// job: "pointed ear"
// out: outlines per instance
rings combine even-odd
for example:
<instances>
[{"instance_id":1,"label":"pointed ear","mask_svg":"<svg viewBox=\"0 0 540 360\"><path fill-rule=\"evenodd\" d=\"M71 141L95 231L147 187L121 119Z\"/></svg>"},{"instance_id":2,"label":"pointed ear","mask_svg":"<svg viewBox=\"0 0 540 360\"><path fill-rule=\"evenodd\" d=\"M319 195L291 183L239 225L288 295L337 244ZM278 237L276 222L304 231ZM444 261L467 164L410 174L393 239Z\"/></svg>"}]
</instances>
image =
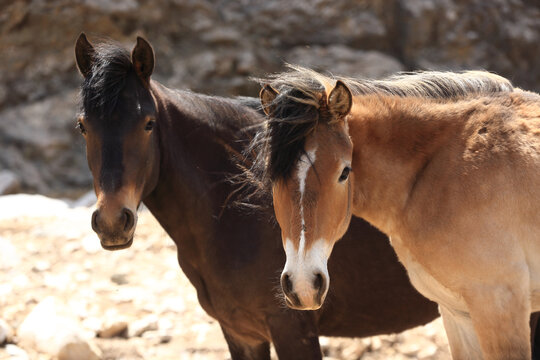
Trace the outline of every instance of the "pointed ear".
<instances>
[{"instance_id":1,"label":"pointed ear","mask_svg":"<svg viewBox=\"0 0 540 360\"><path fill-rule=\"evenodd\" d=\"M338 80L335 87L331 92L328 98L328 107L331 112L341 117L346 116L350 112L352 105L352 95L348 87L340 80Z\"/></svg>"},{"instance_id":2,"label":"pointed ear","mask_svg":"<svg viewBox=\"0 0 540 360\"><path fill-rule=\"evenodd\" d=\"M152 48L150 44L145 40L141 37L137 37L137 43L132 52L132 62L134 66L136 72L140 79L147 85L149 85L151 75L153 71L154 67L154 53Z\"/></svg>"},{"instance_id":3,"label":"pointed ear","mask_svg":"<svg viewBox=\"0 0 540 360\"><path fill-rule=\"evenodd\" d=\"M270 116L273 112L275 108L274 100L275 100L279 93L268 84L265 84L263 88L261 90L259 95L263 109L266 115Z\"/></svg>"},{"instance_id":4,"label":"pointed ear","mask_svg":"<svg viewBox=\"0 0 540 360\"><path fill-rule=\"evenodd\" d=\"M91 74L92 66L94 61L95 51L93 47L89 41L84 33L81 33L78 38L75 45L75 49L76 61L79 72L86 78Z\"/></svg>"}]
</instances>

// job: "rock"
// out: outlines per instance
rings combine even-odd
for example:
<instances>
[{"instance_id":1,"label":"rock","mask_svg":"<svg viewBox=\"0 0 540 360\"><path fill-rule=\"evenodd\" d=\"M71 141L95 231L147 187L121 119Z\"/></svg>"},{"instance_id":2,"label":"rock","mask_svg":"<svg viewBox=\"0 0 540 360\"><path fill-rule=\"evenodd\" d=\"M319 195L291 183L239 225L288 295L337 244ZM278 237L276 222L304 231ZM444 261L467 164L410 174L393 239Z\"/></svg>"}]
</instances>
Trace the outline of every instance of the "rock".
<instances>
[{"instance_id":1,"label":"rock","mask_svg":"<svg viewBox=\"0 0 540 360\"><path fill-rule=\"evenodd\" d=\"M420 351L420 347L419 344L413 341L411 341L399 345L397 350L401 353L405 355L413 357L415 355Z\"/></svg>"},{"instance_id":2,"label":"rock","mask_svg":"<svg viewBox=\"0 0 540 360\"><path fill-rule=\"evenodd\" d=\"M145 339L149 339L154 344L164 344L168 343L172 340L172 336L161 331L152 330L148 330L141 335Z\"/></svg>"},{"instance_id":3,"label":"rock","mask_svg":"<svg viewBox=\"0 0 540 360\"><path fill-rule=\"evenodd\" d=\"M71 203L71 207L91 207L95 205L97 200L96 193L92 190L87 192L76 200Z\"/></svg>"},{"instance_id":4,"label":"rock","mask_svg":"<svg viewBox=\"0 0 540 360\"><path fill-rule=\"evenodd\" d=\"M129 283L127 276L129 275L121 273L116 273L118 274L113 274L111 277L111 281L116 284L119 285L124 285Z\"/></svg>"},{"instance_id":5,"label":"rock","mask_svg":"<svg viewBox=\"0 0 540 360\"><path fill-rule=\"evenodd\" d=\"M151 314L141 319L135 321L129 324L128 333L128 338L141 336L146 331L158 330L158 319L156 315Z\"/></svg>"},{"instance_id":6,"label":"rock","mask_svg":"<svg viewBox=\"0 0 540 360\"><path fill-rule=\"evenodd\" d=\"M16 194L14 195L0 196L0 220L5 220L16 219L22 217L37 217L62 216L68 208L67 202L61 200L49 198L41 195Z\"/></svg>"},{"instance_id":7,"label":"rock","mask_svg":"<svg viewBox=\"0 0 540 360\"><path fill-rule=\"evenodd\" d=\"M49 296L43 300L28 314L19 327L17 333L19 339L21 343L28 344L41 352L49 354L56 357L60 360L97 360L101 359L101 352L90 340L79 322L77 317L69 313L65 304L56 298Z\"/></svg>"},{"instance_id":8,"label":"rock","mask_svg":"<svg viewBox=\"0 0 540 360\"><path fill-rule=\"evenodd\" d=\"M183 298L179 296L170 296L165 299L160 303L159 308L159 312L161 313L166 312L181 313L185 311L186 310L186 306L185 302Z\"/></svg>"},{"instance_id":9,"label":"rock","mask_svg":"<svg viewBox=\"0 0 540 360\"><path fill-rule=\"evenodd\" d=\"M105 338L122 337L126 335L128 327L128 322L124 320L112 320L114 321L109 321L103 325L101 329L97 335L101 338Z\"/></svg>"},{"instance_id":10,"label":"rock","mask_svg":"<svg viewBox=\"0 0 540 360\"><path fill-rule=\"evenodd\" d=\"M540 53L539 1L493 0L392 0L307 0L299 2L284 0L219 1L215 3L204 0L179 1L157 0L151 2L94 0L90 1L51 0L47 1L8 1L0 13L0 141L0 167L14 173L20 180L21 191L34 191L57 194L91 188L92 180L85 161L84 141L75 129L75 119L78 111L77 92L81 79L75 67L73 48L76 37L81 31L111 38L131 48L139 31L152 43L156 52L156 67L153 77L169 86L222 95L257 95L259 86L248 78L283 70L283 61L298 62L340 75L378 77L395 70L484 68L511 78L517 85L530 90L540 90L540 68L537 63ZM47 37L34 36L47 28Z\"/></svg>"},{"instance_id":11,"label":"rock","mask_svg":"<svg viewBox=\"0 0 540 360\"><path fill-rule=\"evenodd\" d=\"M1 345L12 340L13 334L13 330L9 324L4 320L0 318L0 345Z\"/></svg>"},{"instance_id":12,"label":"rock","mask_svg":"<svg viewBox=\"0 0 540 360\"><path fill-rule=\"evenodd\" d=\"M330 338L324 336L320 336L322 337L319 337L319 343L322 350L323 348L323 350L329 347L330 343Z\"/></svg>"},{"instance_id":13,"label":"rock","mask_svg":"<svg viewBox=\"0 0 540 360\"><path fill-rule=\"evenodd\" d=\"M20 180L22 190L29 189L43 193L52 191L61 192L65 191L61 184L70 184L88 188L92 185L91 178L85 158L82 136L75 129L74 113L77 109L76 100L78 92L74 89L65 93L47 97L23 106L15 106L1 112L2 124L0 128L0 142L5 145L0 153L0 163L13 171Z\"/></svg>"},{"instance_id":14,"label":"rock","mask_svg":"<svg viewBox=\"0 0 540 360\"><path fill-rule=\"evenodd\" d=\"M104 324L101 318L95 317L87 317L82 320L82 326L91 331L97 335L101 330L104 326Z\"/></svg>"},{"instance_id":15,"label":"rock","mask_svg":"<svg viewBox=\"0 0 540 360\"><path fill-rule=\"evenodd\" d=\"M13 344L7 344L5 348L7 353L10 357L8 358L11 360L29 360L29 357L25 350L24 350L17 346Z\"/></svg>"},{"instance_id":16,"label":"rock","mask_svg":"<svg viewBox=\"0 0 540 360\"><path fill-rule=\"evenodd\" d=\"M84 236L81 240L83 248L88 254L94 254L102 250L101 244L99 239L96 234L89 234L91 235Z\"/></svg>"},{"instance_id":17,"label":"rock","mask_svg":"<svg viewBox=\"0 0 540 360\"><path fill-rule=\"evenodd\" d=\"M351 344L345 347L342 351L342 357L345 359L360 359L362 356L367 350L367 346L365 346L363 342L359 341L356 342Z\"/></svg>"},{"instance_id":18,"label":"rock","mask_svg":"<svg viewBox=\"0 0 540 360\"><path fill-rule=\"evenodd\" d=\"M376 351L380 349L381 349L382 345L382 341L380 337L373 337L371 340L371 347L370 345L371 350Z\"/></svg>"},{"instance_id":19,"label":"rock","mask_svg":"<svg viewBox=\"0 0 540 360\"><path fill-rule=\"evenodd\" d=\"M418 350L417 357L419 359L428 359L435 355L437 353L438 349L436 345L434 344L430 344L426 346L419 351Z\"/></svg>"},{"instance_id":20,"label":"rock","mask_svg":"<svg viewBox=\"0 0 540 360\"><path fill-rule=\"evenodd\" d=\"M0 171L0 195L15 194L21 190L21 182L18 176L13 172L8 170Z\"/></svg>"},{"instance_id":21,"label":"rock","mask_svg":"<svg viewBox=\"0 0 540 360\"><path fill-rule=\"evenodd\" d=\"M304 46L293 49L286 57L286 62L309 67L323 72L328 71L338 75L343 74L350 77L361 78L381 78L397 72L405 70L404 65L392 57L376 51L371 51L355 50L342 45L332 45L330 46Z\"/></svg>"},{"instance_id":22,"label":"rock","mask_svg":"<svg viewBox=\"0 0 540 360\"><path fill-rule=\"evenodd\" d=\"M49 270L51 267L50 263L46 260L38 260L34 265L32 268L32 271L37 272L41 272Z\"/></svg>"},{"instance_id":23,"label":"rock","mask_svg":"<svg viewBox=\"0 0 540 360\"><path fill-rule=\"evenodd\" d=\"M9 270L14 268L21 262L20 256L16 248L10 240L6 238L0 236L0 270Z\"/></svg>"},{"instance_id":24,"label":"rock","mask_svg":"<svg viewBox=\"0 0 540 360\"><path fill-rule=\"evenodd\" d=\"M63 345L58 352L58 360L97 360L101 359L101 350L97 346L90 342L76 340L78 341L71 341Z\"/></svg>"}]
</instances>

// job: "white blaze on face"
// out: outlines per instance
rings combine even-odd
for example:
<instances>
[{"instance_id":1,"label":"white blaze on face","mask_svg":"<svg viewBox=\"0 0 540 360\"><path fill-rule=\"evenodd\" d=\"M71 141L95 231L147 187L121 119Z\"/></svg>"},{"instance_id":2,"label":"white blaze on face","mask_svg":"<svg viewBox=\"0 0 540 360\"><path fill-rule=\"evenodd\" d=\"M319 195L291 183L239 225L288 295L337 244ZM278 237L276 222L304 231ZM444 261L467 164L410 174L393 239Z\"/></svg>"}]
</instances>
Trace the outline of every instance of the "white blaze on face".
<instances>
[{"instance_id":1,"label":"white blaze on face","mask_svg":"<svg viewBox=\"0 0 540 360\"><path fill-rule=\"evenodd\" d=\"M298 252L303 254L305 246L305 226L304 211L303 200L305 189L305 185L308 172L311 167L315 162L316 158L316 152L317 148L316 147L301 156L298 162L298 177L300 197L300 206L301 228L300 240Z\"/></svg>"},{"instance_id":2,"label":"white blaze on face","mask_svg":"<svg viewBox=\"0 0 540 360\"><path fill-rule=\"evenodd\" d=\"M299 244L297 250L290 238L285 240L286 263L283 272L289 274L295 292L302 303L308 310L312 305L313 309L319 308L320 304L314 304L315 296L319 290L314 288L314 282L317 274L321 274L328 285L329 277L327 267L327 262L333 246L323 239L316 239L306 252L305 243L304 195L307 175L310 169L315 162L316 156L316 148L307 151L307 154L302 155L298 163L297 172L300 196L300 207L301 228Z\"/></svg>"}]
</instances>

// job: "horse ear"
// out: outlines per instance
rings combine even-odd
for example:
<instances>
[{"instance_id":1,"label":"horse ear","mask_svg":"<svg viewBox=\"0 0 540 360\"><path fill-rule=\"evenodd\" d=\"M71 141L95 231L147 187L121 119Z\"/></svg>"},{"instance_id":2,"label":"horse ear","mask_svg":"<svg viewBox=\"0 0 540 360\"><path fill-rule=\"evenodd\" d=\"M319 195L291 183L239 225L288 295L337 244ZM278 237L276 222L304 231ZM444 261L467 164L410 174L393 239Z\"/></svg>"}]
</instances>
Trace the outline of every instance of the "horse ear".
<instances>
[{"instance_id":1,"label":"horse ear","mask_svg":"<svg viewBox=\"0 0 540 360\"><path fill-rule=\"evenodd\" d=\"M79 72L86 78L91 74L92 66L94 61L95 51L93 47L89 41L84 33L81 33L78 38L75 45L75 49L76 61Z\"/></svg>"},{"instance_id":2,"label":"horse ear","mask_svg":"<svg viewBox=\"0 0 540 360\"><path fill-rule=\"evenodd\" d=\"M352 106L352 95L348 87L340 80L338 80L335 87L331 92L328 98L328 106L330 111L335 114L342 117L347 115L350 111Z\"/></svg>"},{"instance_id":3,"label":"horse ear","mask_svg":"<svg viewBox=\"0 0 540 360\"><path fill-rule=\"evenodd\" d=\"M150 77L153 71L154 67L154 54L153 50L151 46L146 40L141 37L137 37L137 43L132 52L132 62L134 66L136 72L140 79L147 85L148 85L150 81Z\"/></svg>"},{"instance_id":4,"label":"horse ear","mask_svg":"<svg viewBox=\"0 0 540 360\"><path fill-rule=\"evenodd\" d=\"M263 88L261 90L259 95L264 113L269 116L271 114L272 114L275 108L274 100L275 100L279 93L268 84L265 84Z\"/></svg>"}]
</instances>

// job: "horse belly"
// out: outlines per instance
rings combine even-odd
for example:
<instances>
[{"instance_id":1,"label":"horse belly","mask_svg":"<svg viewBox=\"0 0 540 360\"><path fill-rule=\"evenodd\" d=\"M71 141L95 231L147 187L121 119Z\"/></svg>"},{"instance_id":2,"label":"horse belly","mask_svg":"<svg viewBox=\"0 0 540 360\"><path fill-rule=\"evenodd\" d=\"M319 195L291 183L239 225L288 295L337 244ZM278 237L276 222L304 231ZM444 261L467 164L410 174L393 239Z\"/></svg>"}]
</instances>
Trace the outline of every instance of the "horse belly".
<instances>
[{"instance_id":1,"label":"horse belly","mask_svg":"<svg viewBox=\"0 0 540 360\"><path fill-rule=\"evenodd\" d=\"M420 263L416 261L406 247L401 244L401 241L392 238L392 243L400 260L404 265L407 271L410 280L412 284L422 295L431 300L450 309L463 312L467 312L467 307L464 300L460 295L446 287L433 277Z\"/></svg>"}]
</instances>

